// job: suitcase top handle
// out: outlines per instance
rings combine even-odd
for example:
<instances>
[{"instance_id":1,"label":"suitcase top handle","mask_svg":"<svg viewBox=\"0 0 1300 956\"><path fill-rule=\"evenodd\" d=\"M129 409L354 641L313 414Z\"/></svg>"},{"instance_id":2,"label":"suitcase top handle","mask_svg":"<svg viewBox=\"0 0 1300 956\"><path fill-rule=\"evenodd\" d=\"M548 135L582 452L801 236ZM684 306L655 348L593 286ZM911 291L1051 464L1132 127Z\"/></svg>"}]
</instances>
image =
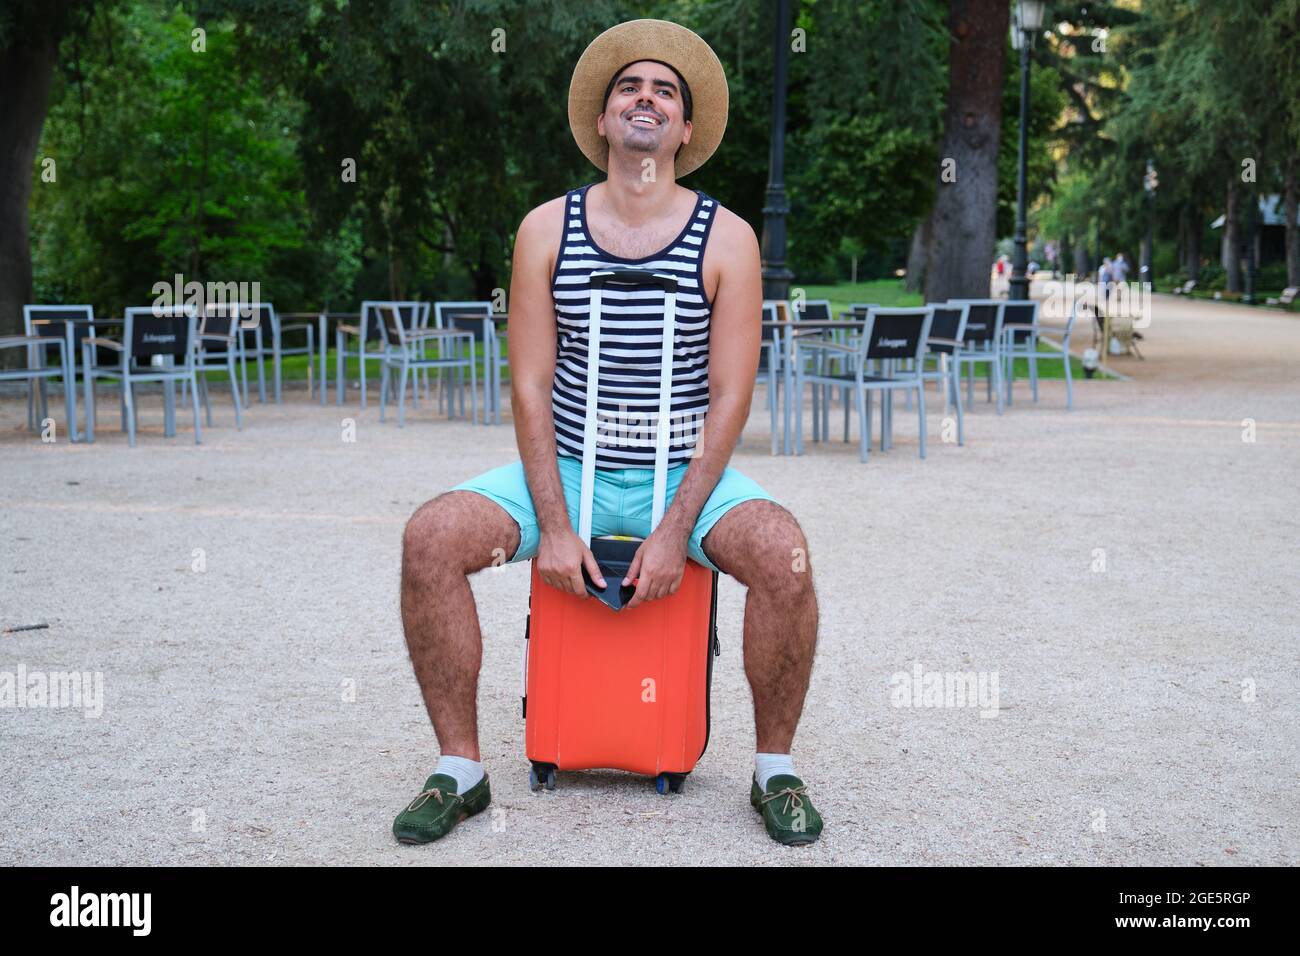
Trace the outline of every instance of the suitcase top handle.
<instances>
[{"instance_id":1,"label":"suitcase top handle","mask_svg":"<svg viewBox=\"0 0 1300 956\"><path fill-rule=\"evenodd\" d=\"M657 285L664 291L664 315L660 357L660 371L650 532L657 527L665 512L669 446L671 429L670 415L676 300L678 281L674 275L634 269L595 270L590 277L590 306L588 328L588 356L578 536L590 548L594 492L598 407L598 383L601 348L601 322L602 292L607 285Z\"/></svg>"},{"instance_id":2,"label":"suitcase top handle","mask_svg":"<svg viewBox=\"0 0 1300 956\"><path fill-rule=\"evenodd\" d=\"M650 270L628 269L617 269L615 270L603 270L592 273L590 279L592 288L603 288L609 285L638 285L653 284L667 292L676 292L678 285L677 277L670 274L657 273Z\"/></svg>"}]
</instances>

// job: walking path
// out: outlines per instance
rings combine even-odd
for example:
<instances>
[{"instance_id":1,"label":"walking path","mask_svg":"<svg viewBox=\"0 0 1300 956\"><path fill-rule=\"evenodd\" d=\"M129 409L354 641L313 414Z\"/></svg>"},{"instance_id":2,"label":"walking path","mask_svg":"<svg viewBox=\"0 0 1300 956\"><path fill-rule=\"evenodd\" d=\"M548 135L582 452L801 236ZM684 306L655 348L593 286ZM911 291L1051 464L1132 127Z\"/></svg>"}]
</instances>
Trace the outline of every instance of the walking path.
<instances>
[{"instance_id":1,"label":"walking path","mask_svg":"<svg viewBox=\"0 0 1300 956\"><path fill-rule=\"evenodd\" d=\"M741 656L742 588L724 578L710 748L680 796L659 797L647 781L618 773L562 774L555 793L529 793L519 706L520 649L528 594L526 566L483 572L474 579L485 639L479 710L495 808L431 847L397 846L388 826L431 769L437 751L402 642L397 597L401 526L415 506L466 477L516 457L512 430L437 420L427 405L411 413L404 431L355 406L322 408L291 392L284 407L254 405L240 434L220 392L202 447L161 437L161 400L145 397L139 446L128 450L108 395L95 446L42 445L26 433L23 403L0 401L0 451L8 497L0 518L0 628L46 621L49 628L0 634L0 698L6 673L88 672L103 675L102 715L71 708L0 706L0 857L20 864L265 862L442 865L461 863L1300 864L1300 809L1297 805L1300 595L1296 485L1300 461L1300 320L1289 315L1158 297L1143 361L1117 360L1134 381L1079 382L1074 412L1064 411L1064 382L1045 381L1037 408L1023 385L1003 418L980 398L967 420L967 447L942 444L935 414L929 460L916 459L915 419L898 408L895 449L861 465L851 444L808 445L803 458L770 457L763 392L732 463L778 496L804 524L822 612L818 660L795 755L828 825L818 846L790 851L769 842L748 803L753 724ZM985 698L974 706L895 706L915 675L972 676ZM356 443L343 442L341 419L356 419Z\"/></svg>"}]
</instances>

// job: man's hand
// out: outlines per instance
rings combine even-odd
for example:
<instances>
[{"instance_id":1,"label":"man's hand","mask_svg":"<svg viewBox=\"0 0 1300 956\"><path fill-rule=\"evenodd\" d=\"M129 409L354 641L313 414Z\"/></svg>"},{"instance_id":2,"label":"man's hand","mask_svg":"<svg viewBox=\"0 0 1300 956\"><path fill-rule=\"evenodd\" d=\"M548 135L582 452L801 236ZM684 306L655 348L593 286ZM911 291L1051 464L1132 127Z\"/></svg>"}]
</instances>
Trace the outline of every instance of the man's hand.
<instances>
[{"instance_id":1,"label":"man's hand","mask_svg":"<svg viewBox=\"0 0 1300 956\"><path fill-rule=\"evenodd\" d=\"M537 555L537 569L543 581L560 591L574 594L585 599L588 595L581 571L584 564L592 580L602 589L606 586L593 553L570 528L551 532L542 532Z\"/></svg>"},{"instance_id":2,"label":"man's hand","mask_svg":"<svg viewBox=\"0 0 1300 956\"><path fill-rule=\"evenodd\" d=\"M627 586L635 580L637 584L635 594L625 607L631 609L644 602L667 596L676 592L683 580L689 535L662 523L659 527L639 546L622 584Z\"/></svg>"}]
</instances>

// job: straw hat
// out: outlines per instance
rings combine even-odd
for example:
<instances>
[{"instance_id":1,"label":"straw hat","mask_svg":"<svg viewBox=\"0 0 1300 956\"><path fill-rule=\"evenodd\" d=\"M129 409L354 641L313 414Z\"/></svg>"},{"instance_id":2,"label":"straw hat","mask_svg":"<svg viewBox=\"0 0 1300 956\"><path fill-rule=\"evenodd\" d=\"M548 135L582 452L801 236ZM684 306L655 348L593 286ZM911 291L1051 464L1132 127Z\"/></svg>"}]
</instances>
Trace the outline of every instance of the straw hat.
<instances>
[{"instance_id":1,"label":"straw hat","mask_svg":"<svg viewBox=\"0 0 1300 956\"><path fill-rule=\"evenodd\" d=\"M683 146L675 161L675 175L680 178L701 166L719 146L727 123L729 91L722 65L713 50L702 38L684 26L664 20L640 19L620 23L601 34L586 48L575 68L570 86L568 112L571 131L581 151L603 172L608 168L608 140L596 131L596 118L605 110L605 92L618 70L638 60L658 60L676 69L689 86L693 105L691 142Z\"/></svg>"}]
</instances>

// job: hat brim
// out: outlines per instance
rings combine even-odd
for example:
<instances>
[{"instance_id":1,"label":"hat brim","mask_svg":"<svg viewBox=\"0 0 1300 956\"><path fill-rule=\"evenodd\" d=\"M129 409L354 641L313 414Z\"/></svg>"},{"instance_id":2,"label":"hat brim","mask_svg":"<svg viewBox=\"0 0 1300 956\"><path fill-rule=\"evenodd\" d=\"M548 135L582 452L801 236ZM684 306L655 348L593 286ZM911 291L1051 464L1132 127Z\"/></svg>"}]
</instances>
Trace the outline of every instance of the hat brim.
<instances>
[{"instance_id":1,"label":"hat brim","mask_svg":"<svg viewBox=\"0 0 1300 956\"><path fill-rule=\"evenodd\" d=\"M657 60L673 66L690 87L693 107L691 141L683 146L675 161L675 175L680 178L699 168L711 156L721 142L727 123L729 92L723 66L710 46L699 36L684 26L663 20L641 19L617 24L594 39L581 56L574 70L569 93L568 112L572 134L581 150L599 170L608 171L608 140L597 132L596 119L605 110L605 93L615 71L630 63L643 60Z\"/></svg>"}]
</instances>

